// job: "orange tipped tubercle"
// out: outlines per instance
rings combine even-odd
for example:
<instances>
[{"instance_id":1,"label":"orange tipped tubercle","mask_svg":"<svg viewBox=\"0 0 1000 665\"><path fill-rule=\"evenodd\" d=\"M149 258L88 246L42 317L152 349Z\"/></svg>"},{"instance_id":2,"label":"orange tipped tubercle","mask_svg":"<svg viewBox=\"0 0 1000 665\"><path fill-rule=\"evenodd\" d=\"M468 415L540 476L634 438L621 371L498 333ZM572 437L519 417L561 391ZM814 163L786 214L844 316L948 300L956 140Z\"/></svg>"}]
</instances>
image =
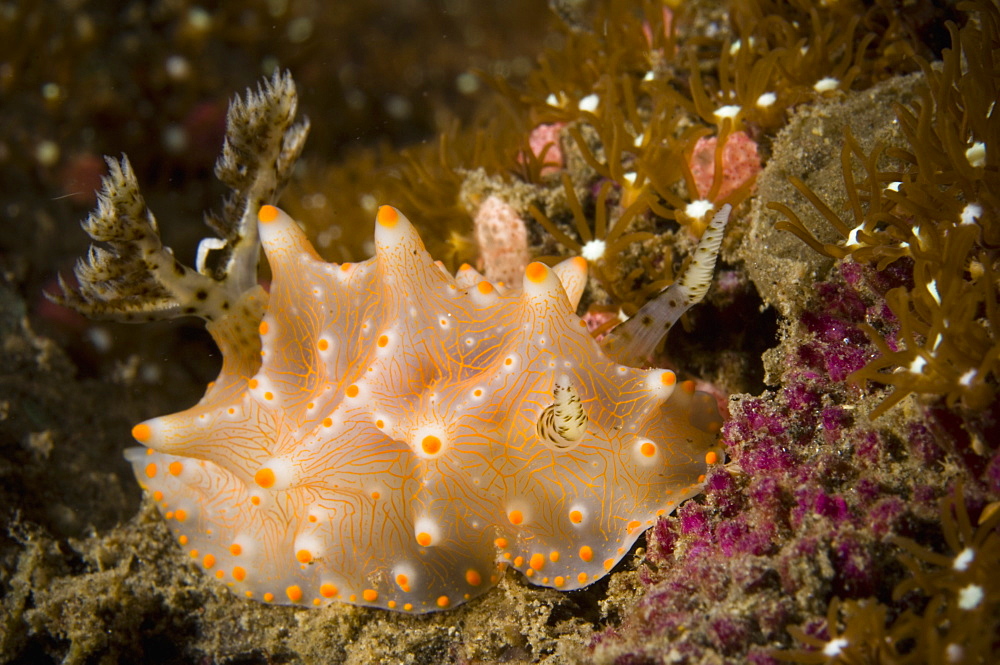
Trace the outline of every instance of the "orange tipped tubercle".
<instances>
[{"instance_id":1,"label":"orange tipped tubercle","mask_svg":"<svg viewBox=\"0 0 1000 665\"><path fill-rule=\"evenodd\" d=\"M274 221L279 216L279 211L275 206L269 205L263 205L258 212L258 220L262 223L269 223Z\"/></svg>"}]
</instances>

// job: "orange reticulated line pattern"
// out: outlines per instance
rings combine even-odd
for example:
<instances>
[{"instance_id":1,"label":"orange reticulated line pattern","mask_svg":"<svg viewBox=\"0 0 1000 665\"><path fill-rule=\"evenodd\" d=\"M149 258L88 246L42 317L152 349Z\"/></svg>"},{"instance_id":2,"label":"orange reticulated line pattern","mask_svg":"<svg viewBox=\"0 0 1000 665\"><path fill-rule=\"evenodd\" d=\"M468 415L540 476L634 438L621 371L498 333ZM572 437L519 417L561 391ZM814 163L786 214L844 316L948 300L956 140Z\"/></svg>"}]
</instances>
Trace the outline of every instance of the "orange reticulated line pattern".
<instances>
[{"instance_id":1,"label":"orange reticulated line pattern","mask_svg":"<svg viewBox=\"0 0 1000 665\"><path fill-rule=\"evenodd\" d=\"M242 596L270 603L316 608L337 601L414 613L448 610L491 589L510 565L534 583L570 591L606 576L644 530L700 489L699 481L721 457L712 435L692 424L691 399L671 374L617 365L604 356L573 312L582 293L586 266L572 259L555 267L530 263L521 282L502 289L466 265L453 277L435 264L411 223L396 208L380 207L374 228L376 256L344 266L321 261L295 222L278 208L266 206L258 213L260 237L274 276L269 295L255 292L249 305L210 327L225 356L222 373L197 406L136 425L132 435L143 445L125 453L184 549L205 571ZM552 437L561 420L573 417L573 438Z\"/></svg>"}]
</instances>

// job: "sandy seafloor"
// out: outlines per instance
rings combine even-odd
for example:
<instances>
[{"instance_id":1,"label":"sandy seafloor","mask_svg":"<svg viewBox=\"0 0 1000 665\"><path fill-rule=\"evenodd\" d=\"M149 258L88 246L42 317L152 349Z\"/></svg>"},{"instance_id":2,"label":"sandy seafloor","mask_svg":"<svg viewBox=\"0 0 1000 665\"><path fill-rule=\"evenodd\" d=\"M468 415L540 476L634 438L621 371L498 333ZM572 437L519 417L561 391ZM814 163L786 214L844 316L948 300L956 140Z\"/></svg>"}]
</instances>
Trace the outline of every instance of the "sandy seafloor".
<instances>
[{"instance_id":1,"label":"sandy seafloor","mask_svg":"<svg viewBox=\"0 0 1000 665\"><path fill-rule=\"evenodd\" d=\"M356 141L400 146L433 135L444 107L460 118L475 101L454 90L456 75L499 59L517 66L534 57L544 39L543 10L519 5L532 29L497 7L457 1L434 3L375 3L368 11L342 11L332 27L317 20L313 35L297 39L291 14L316 15L316 7L292 2L280 19L261 18L255 29L215 25L206 37L192 34L195 5L168 2L119 7L67 2L45 3L62 20L7 16L1 52L13 47L19 74L4 73L0 138L0 551L0 663L554 663L767 662L769 648L793 644L782 626L820 615L838 583L838 549L845 541L842 529L830 540L819 526L811 532L820 549L793 555L787 545L804 541L801 527L767 553L724 567L728 579L686 589L693 601L677 618L700 612L703 620L652 632L659 595L668 593L670 558L644 561L645 539L607 578L583 591L568 593L532 586L519 574L509 573L494 590L454 610L416 617L337 604L319 611L268 606L236 597L192 566L149 501L145 502L121 451L131 444L130 427L140 420L193 405L218 366L217 352L197 321L129 326L90 322L46 303L40 293L87 248L79 223L93 203L94 157L128 152L170 244L188 261L201 232L200 211L216 203L220 192L209 175L215 151L196 144L172 153L163 144L177 125L218 146L220 107L260 77L260 60L272 57L291 69L315 131L306 153L333 161ZM797 201L797 210L811 213L786 180L797 173L826 200L843 201L839 153L845 124L864 146L901 140L891 104L909 101L920 75L889 80L873 88L804 106L775 140L753 200L728 235L721 269L743 285L741 310L711 297L705 307L746 317L725 325L745 332L704 343L720 357L697 364L705 379L731 394L730 412L745 419L753 408L787 418L787 426L818 430L798 436L799 458L827 461L831 450L848 468L830 467L832 496L852 477L877 478L877 491L909 502L907 475L920 468L922 485L938 489L895 516L889 529L913 534L935 521L936 501L966 468L943 453L918 460L905 447L927 412L913 396L874 425L863 415L885 394L839 385L832 394L817 380L812 402L789 412L790 359L817 334L801 323L802 312L817 308L813 282L838 279L829 261L789 234L773 230L776 214L763 206L768 200ZM888 600L901 574L882 540L854 526L859 559L887 573L856 593ZM367 30L397 31L390 44L408 54L423 53L426 72L387 57L386 43L358 38L342 48L323 49L322 39ZM855 433L873 431L895 448L867 462L851 462ZM833 405L856 416L835 441L821 435L818 415ZM165 81L156 68L174 49L186 53L193 70L177 81ZM723 636L719 615L733 616L736 634ZM717 332L694 316L694 338ZM776 608L770 625L754 612L766 604ZM667 521L657 543L678 529L676 517ZM428 34L398 29L415 18ZM701 497L698 507L722 511L715 499ZM668 550L683 556L685 533ZM247 5L264 18L272 5ZM349 96L362 110L344 106Z\"/></svg>"}]
</instances>

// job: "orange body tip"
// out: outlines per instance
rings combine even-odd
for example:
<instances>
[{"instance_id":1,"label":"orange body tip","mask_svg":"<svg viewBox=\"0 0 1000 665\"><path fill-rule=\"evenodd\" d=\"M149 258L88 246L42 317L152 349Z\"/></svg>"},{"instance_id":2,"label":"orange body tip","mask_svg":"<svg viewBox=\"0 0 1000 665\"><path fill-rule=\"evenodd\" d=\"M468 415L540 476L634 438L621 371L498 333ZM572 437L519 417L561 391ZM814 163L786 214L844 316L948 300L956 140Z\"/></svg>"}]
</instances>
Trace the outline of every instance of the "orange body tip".
<instances>
[{"instance_id":1,"label":"orange body tip","mask_svg":"<svg viewBox=\"0 0 1000 665\"><path fill-rule=\"evenodd\" d=\"M529 561L529 566L536 570L540 570L544 565L545 561L545 557L540 553L533 553Z\"/></svg>"},{"instance_id":2,"label":"orange body tip","mask_svg":"<svg viewBox=\"0 0 1000 665\"><path fill-rule=\"evenodd\" d=\"M275 473L269 468L266 467L259 470L255 473L254 479L257 485L263 488L269 488L275 484Z\"/></svg>"},{"instance_id":3,"label":"orange body tip","mask_svg":"<svg viewBox=\"0 0 1000 665\"><path fill-rule=\"evenodd\" d=\"M663 385L670 386L674 385L676 382L676 374L671 371L666 371L662 376L661 380Z\"/></svg>"},{"instance_id":4,"label":"orange body tip","mask_svg":"<svg viewBox=\"0 0 1000 665\"><path fill-rule=\"evenodd\" d=\"M588 265L586 259L580 256L576 256L571 259L572 264L577 270L584 271L588 270Z\"/></svg>"},{"instance_id":5,"label":"orange body tip","mask_svg":"<svg viewBox=\"0 0 1000 665\"><path fill-rule=\"evenodd\" d=\"M362 595L365 601L370 602L375 602L378 598L378 592L374 590L369 589L364 590Z\"/></svg>"},{"instance_id":6,"label":"orange body tip","mask_svg":"<svg viewBox=\"0 0 1000 665\"><path fill-rule=\"evenodd\" d=\"M714 451L709 451L705 456L705 462L708 464L714 464L718 462L718 454Z\"/></svg>"},{"instance_id":7,"label":"orange body tip","mask_svg":"<svg viewBox=\"0 0 1000 665\"><path fill-rule=\"evenodd\" d=\"M152 435L152 431L149 425L145 423L139 423L132 428L131 433L134 438L140 443L144 443L148 442Z\"/></svg>"},{"instance_id":8,"label":"orange body tip","mask_svg":"<svg viewBox=\"0 0 1000 665\"><path fill-rule=\"evenodd\" d=\"M291 602L299 602L302 598L303 595L300 587L296 585L293 585L286 588L286 594Z\"/></svg>"},{"instance_id":9,"label":"orange body tip","mask_svg":"<svg viewBox=\"0 0 1000 665\"><path fill-rule=\"evenodd\" d=\"M399 214L397 210L391 206L387 205L384 205L379 207L377 214L377 221L382 227L391 228L395 226L399 219Z\"/></svg>"},{"instance_id":10,"label":"orange body tip","mask_svg":"<svg viewBox=\"0 0 1000 665\"><path fill-rule=\"evenodd\" d=\"M270 223L276 220L279 214L279 209L272 205L263 205L258 212L258 220L262 223Z\"/></svg>"},{"instance_id":11,"label":"orange body tip","mask_svg":"<svg viewBox=\"0 0 1000 665\"><path fill-rule=\"evenodd\" d=\"M545 280L550 269L545 264L538 262L532 262L525 268L525 275L530 282L539 283Z\"/></svg>"},{"instance_id":12,"label":"orange body tip","mask_svg":"<svg viewBox=\"0 0 1000 665\"><path fill-rule=\"evenodd\" d=\"M429 455L437 454L441 449L442 445L440 440L438 437L431 435L426 435L421 443L422 448L425 453Z\"/></svg>"},{"instance_id":13,"label":"orange body tip","mask_svg":"<svg viewBox=\"0 0 1000 665\"><path fill-rule=\"evenodd\" d=\"M492 292L494 289L493 285L489 282L485 280L478 282L477 289L481 294L486 295Z\"/></svg>"}]
</instances>

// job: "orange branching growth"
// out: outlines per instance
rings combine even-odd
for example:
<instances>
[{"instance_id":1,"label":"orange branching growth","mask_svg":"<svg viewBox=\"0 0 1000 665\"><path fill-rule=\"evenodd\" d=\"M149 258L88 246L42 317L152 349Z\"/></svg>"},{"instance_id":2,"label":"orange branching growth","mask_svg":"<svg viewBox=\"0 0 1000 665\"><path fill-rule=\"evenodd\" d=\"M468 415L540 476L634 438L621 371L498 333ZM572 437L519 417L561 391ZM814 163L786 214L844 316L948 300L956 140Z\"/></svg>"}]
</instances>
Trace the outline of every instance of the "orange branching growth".
<instances>
[{"instance_id":1,"label":"orange branching growth","mask_svg":"<svg viewBox=\"0 0 1000 665\"><path fill-rule=\"evenodd\" d=\"M649 192L642 193L623 210L608 203L608 199L612 189L612 182L605 180L601 185L594 204L593 223L589 219L568 175L563 173L561 177L567 206L572 214L572 228L576 237L563 230L535 205L530 206L529 213L548 233L572 254L578 254L590 261L597 279L617 304L628 305L627 309L640 306L650 294L657 292L673 280L671 261L662 262L668 272L652 269L652 265L631 271L628 275L621 275L621 256L631 245L653 239L653 233L638 231L628 231L636 217L648 211L651 196ZM637 293L633 287L644 274L657 276ZM619 216L609 222L609 209L619 209Z\"/></svg>"},{"instance_id":2,"label":"orange branching growth","mask_svg":"<svg viewBox=\"0 0 1000 665\"><path fill-rule=\"evenodd\" d=\"M833 599L828 606L824 638L811 635L799 627L789 627L788 632L807 648L774 652L774 656L783 661L809 664L874 663L905 665L945 662L992 663L998 626L997 610L1000 605L1000 531L1000 503L987 504L974 526L960 484L941 501L940 531L935 532L930 549L909 538L894 536L890 540L903 551L897 557L910 574L893 589L893 602L898 603L908 597L906 608L889 622L890 608L873 598L850 600ZM923 605L916 599L925 596Z\"/></svg>"},{"instance_id":3,"label":"orange branching growth","mask_svg":"<svg viewBox=\"0 0 1000 665\"><path fill-rule=\"evenodd\" d=\"M539 57L538 66L517 86L502 78L490 77L490 83L518 108L528 124L563 123L563 144L573 148L598 179L610 180L621 193L618 199L624 209L648 191L648 214L687 225L698 235L712 211L725 203L738 204L752 193L752 177L723 198L717 195L724 187L722 161L727 137L740 130L756 138L781 127L791 106L876 80L891 73L884 69L876 73L867 63L874 49L902 43L904 32L882 9L864 11L860 3L848 2L818 9L803 1L775 2L760 0L731 7L732 29L715 38L696 35L681 39L678 26L688 20L683 7L647 1L637 6L615 1L598 3L591 15L574 16L561 26L559 46L548 49ZM696 142L713 134L717 140L715 179L705 197L700 197L687 165ZM533 182L540 182L542 165L529 158L522 169Z\"/></svg>"},{"instance_id":4,"label":"orange branching growth","mask_svg":"<svg viewBox=\"0 0 1000 665\"><path fill-rule=\"evenodd\" d=\"M814 249L827 256L875 263L880 271L903 256L913 261L913 287L890 290L886 300L900 324L900 345L892 346L870 327L866 329L881 355L851 377L857 382L871 381L894 387L892 394L871 413L875 418L911 393L943 395L948 405L981 410L996 399L1000 374L1000 257L995 250L1000 242L1000 169L1000 125L993 113L1000 91L1000 10L992 2L978 1L959 5L979 18L960 29L949 23L953 48L944 51L942 64L935 67L920 57L913 58L927 77L921 99L909 108L897 107L897 114L908 144L906 148L878 146L867 156L848 132L842 154L845 194L854 220L844 221L798 179L791 182L845 239L837 243L820 243L789 207L777 202L768 205L788 217L776 226L794 233ZM855 159L865 174L859 183L854 178ZM882 166L887 158L895 168Z\"/></svg>"}]
</instances>

